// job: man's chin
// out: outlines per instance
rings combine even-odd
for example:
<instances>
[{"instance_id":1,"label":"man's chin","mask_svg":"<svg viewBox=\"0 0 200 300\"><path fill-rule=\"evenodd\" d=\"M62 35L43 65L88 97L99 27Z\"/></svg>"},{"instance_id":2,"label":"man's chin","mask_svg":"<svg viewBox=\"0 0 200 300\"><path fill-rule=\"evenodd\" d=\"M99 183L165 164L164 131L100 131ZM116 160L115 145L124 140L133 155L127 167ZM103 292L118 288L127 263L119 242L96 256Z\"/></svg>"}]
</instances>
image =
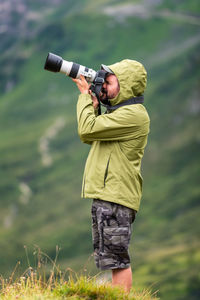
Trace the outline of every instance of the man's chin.
<instances>
[{"instance_id":1,"label":"man's chin","mask_svg":"<svg viewBox=\"0 0 200 300\"><path fill-rule=\"evenodd\" d=\"M107 95L103 94L104 95L100 95L100 99L102 102L107 101L108 97L107 99Z\"/></svg>"},{"instance_id":2,"label":"man's chin","mask_svg":"<svg viewBox=\"0 0 200 300\"><path fill-rule=\"evenodd\" d=\"M103 104L108 105L109 104L109 100L106 96L106 98L100 98L100 100Z\"/></svg>"}]
</instances>

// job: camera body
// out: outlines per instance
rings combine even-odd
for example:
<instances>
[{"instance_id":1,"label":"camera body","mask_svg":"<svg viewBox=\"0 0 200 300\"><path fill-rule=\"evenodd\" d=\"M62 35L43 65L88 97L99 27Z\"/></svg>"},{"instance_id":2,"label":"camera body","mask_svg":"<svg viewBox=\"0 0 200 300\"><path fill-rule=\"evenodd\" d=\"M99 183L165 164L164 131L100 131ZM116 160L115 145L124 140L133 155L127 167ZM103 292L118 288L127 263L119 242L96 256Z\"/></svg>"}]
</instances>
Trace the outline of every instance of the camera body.
<instances>
[{"instance_id":1,"label":"camera body","mask_svg":"<svg viewBox=\"0 0 200 300\"><path fill-rule=\"evenodd\" d=\"M70 77L75 78L79 78L81 74L82 75L86 78L87 81L91 83L94 82L96 77L97 77L97 72L94 70L73 62L70 62L63 59L59 56L52 53L48 53L44 67L44 69L53 72L60 72L65 74Z\"/></svg>"}]
</instances>

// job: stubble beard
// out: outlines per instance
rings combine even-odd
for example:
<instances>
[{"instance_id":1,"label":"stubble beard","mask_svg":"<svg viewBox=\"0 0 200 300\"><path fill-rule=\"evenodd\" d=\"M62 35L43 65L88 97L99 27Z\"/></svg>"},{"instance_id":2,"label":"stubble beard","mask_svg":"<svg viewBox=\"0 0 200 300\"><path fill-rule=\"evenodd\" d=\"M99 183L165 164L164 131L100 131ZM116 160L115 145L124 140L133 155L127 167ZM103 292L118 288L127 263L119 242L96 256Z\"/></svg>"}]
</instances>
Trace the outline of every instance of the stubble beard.
<instances>
[{"instance_id":1,"label":"stubble beard","mask_svg":"<svg viewBox=\"0 0 200 300\"><path fill-rule=\"evenodd\" d=\"M103 89L102 90L100 93L100 99L102 103L107 103L109 99L108 96L107 91Z\"/></svg>"}]
</instances>

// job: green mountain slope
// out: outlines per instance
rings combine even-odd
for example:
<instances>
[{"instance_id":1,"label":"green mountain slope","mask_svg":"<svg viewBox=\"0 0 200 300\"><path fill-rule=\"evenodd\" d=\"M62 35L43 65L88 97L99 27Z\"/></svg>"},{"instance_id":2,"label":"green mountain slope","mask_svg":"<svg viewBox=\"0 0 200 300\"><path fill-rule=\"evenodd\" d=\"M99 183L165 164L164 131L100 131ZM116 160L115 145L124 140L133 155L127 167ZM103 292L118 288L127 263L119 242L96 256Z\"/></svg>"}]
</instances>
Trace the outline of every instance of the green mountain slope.
<instances>
[{"instance_id":1,"label":"green mountain slope","mask_svg":"<svg viewBox=\"0 0 200 300\"><path fill-rule=\"evenodd\" d=\"M200 259L198 236L199 232L199 207L198 203L200 192L198 181L199 177L199 121L200 107L199 68L200 56L199 13L195 1L182 1L181 7L172 1L145 1L141 3L134 1L126 1L122 3L118 1L57 1L45 1L46 5L38 0L34 4L21 0L20 5L25 8L26 14L22 16L23 9L7 9L4 13L5 19L1 28L0 89L1 94L0 109L0 133L1 137L0 152L1 161L0 174L0 269L3 274L10 274L18 260L22 261L20 272L28 265L23 245L28 245L30 262L34 265L34 249L36 244L50 256L54 258L56 244L61 248L59 257L62 268L71 267L78 271L86 266L89 272L96 272L91 256L92 250L90 226L90 210L91 200L80 200L82 174L89 147L81 143L77 135L76 122L76 103L78 92L71 80L60 74L54 74L43 70L44 61L48 52L54 52L68 60L77 62L97 70L101 63L110 64L126 57L142 61L148 72L148 86L145 95L145 104L151 117L151 132L143 163L144 190L141 208L133 228L132 253L135 286L144 286L151 285L160 291L161 299L198 299L198 266Z\"/></svg>"}]
</instances>

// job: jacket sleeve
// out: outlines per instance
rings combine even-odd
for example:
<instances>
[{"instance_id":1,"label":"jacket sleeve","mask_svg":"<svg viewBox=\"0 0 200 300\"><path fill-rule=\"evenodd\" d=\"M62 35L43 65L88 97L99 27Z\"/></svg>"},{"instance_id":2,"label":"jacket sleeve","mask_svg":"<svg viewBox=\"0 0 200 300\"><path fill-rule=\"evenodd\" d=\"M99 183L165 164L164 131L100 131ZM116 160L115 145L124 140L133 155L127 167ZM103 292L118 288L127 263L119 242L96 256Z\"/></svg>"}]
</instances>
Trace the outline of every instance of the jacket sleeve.
<instances>
[{"instance_id":1,"label":"jacket sleeve","mask_svg":"<svg viewBox=\"0 0 200 300\"><path fill-rule=\"evenodd\" d=\"M143 119L139 118L135 111L129 107L125 106L122 107L109 114L100 115L96 117L92 102L91 96L86 94L81 94L78 99L77 108L78 133L82 141L86 143L96 141L125 141L130 139L137 138L138 136L147 134L149 132L145 132L149 124L149 120L146 118ZM146 126L143 126L145 122Z\"/></svg>"}]
</instances>

